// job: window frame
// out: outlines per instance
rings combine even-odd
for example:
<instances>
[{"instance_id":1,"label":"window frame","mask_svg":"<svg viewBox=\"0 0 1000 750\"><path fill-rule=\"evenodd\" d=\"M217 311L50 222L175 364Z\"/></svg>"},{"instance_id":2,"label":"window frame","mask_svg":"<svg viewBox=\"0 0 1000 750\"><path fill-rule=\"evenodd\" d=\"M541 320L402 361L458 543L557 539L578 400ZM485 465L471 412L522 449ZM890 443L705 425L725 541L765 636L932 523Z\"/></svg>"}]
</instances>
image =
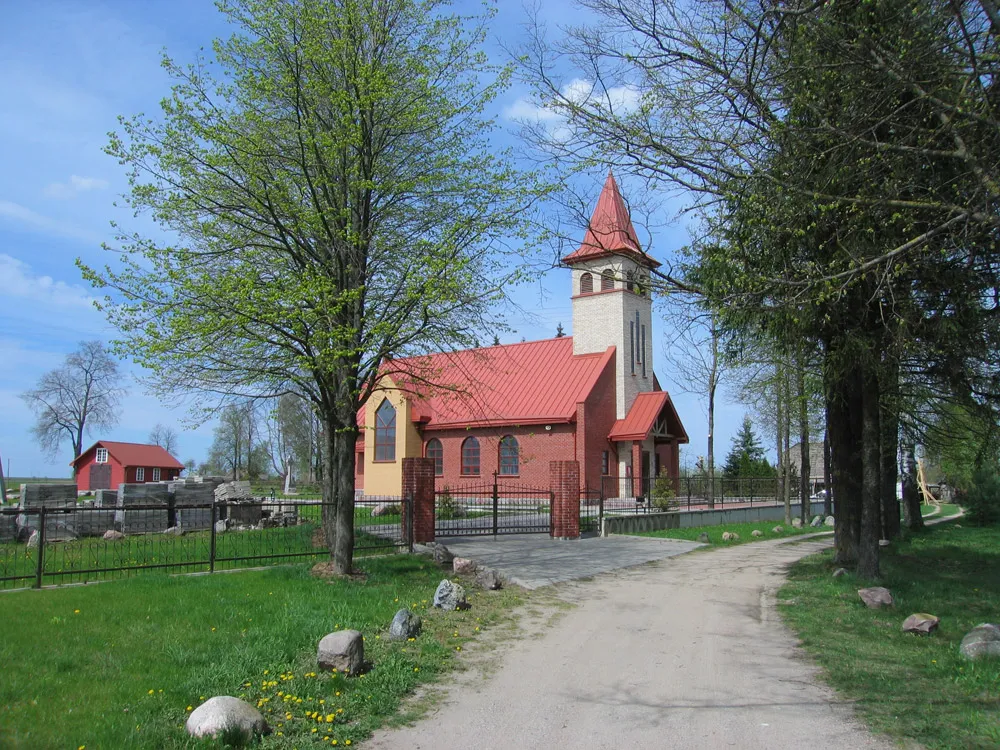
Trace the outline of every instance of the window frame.
<instances>
[{"instance_id":1,"label":"window frame","mask_svg":"<svg viewBox=\"0 0 1000 750\"><path fill-rule=\"evenodd\" d=\"M594 292L593 281L593 275L589 272L584 272L580 278L580 295L591 294ZM585 289L585 284L590 287Z\"/></svg>"},{"instance_id":2,"label":"window frame","mask_svg":"<svg viewBox=\"0 0 1000 750\"><path fill-rule=\"evenodd\" d=\"M509 434L502 437L498 446L498 472L500 476L513 477L519 476L519 466L520 462L519 453L519 442L515 436ZM505 456L505 447L509 448L512 442L513 446L513 464L510 463L511 455L509 454ZM512 467L513 471L508 470Z\"/></svg>"},{"instance_id":3,"label":"window frame","mask_svg":"<svg viewBox=\"0 0 1000 750\"><path fill-rule=\"evenodd\" d=\"M469 436L462 442L461 451L461 457L460 476L480 476L481 470L481 449L479 441L475 436ZM471 456L472 449L475 453L475 459L474 472L472 462L467 460L467 456Z\"/></svg>"},{"instance_id":4,"label":"window frame","mask_svg":"<svg viewBox=\"0 0 1000 750\"><path fill-rule=\"evenodd\" d=\"M434 459L434 477L440 477L444 475L443 468L443 455L444 457L443 445L439 438L431 438L424 444L424 457ZM435 455L431 455L432 448L435 452ZM436 443L436 447L431 445Z\"/></svg>"},{"instance_id":5,"label":"window frame","mask_svg":"<svg viewBox=\"0 0 1000 750\"><path fill-rule=\"evenodd\" d=\"M135 479L136 483L145 482L145 467L136 467L135 472Z\"/></svg>"},{"instance_id":6,"label":"window frame","mask_svg":"<svg viewBox=\"0 0 1000 750\"><path fill-rule=\"evenodd\" d=\"M373 463L391 463L396 461L396 429L397 409L388 398L384 398L376 410L374 425L374 448ZM383 415L385 406L392 412L391 422L385 423Z\"/></svg>"},{"instance_id":7,"label":"window frame","mask_svg":"<svg viewBox=\"0 0 1000 750\"><path fill-rule=\"evenodd\" d=\"M607 450L602 451L602 455L601 476L610 476L610 452Z\"/></svg>"},{"instance_id":8,"label":"window frame","mask_svg":"<svg viewBox=\"0 0 1000 750\"><path fill-rule=\"evenodd\" d=\"M157 482L161 481L161 468L157 467L152 467L152 481Z\"/></svg>"},{"instance_id":9,"label":"window frame","mask_svg":"<svg viewBox=\"0 0 1000 750\"><path fill-rule=\"evenodd\" d=\"M606 270L601 273L601 291L609 291L615 289L615 280L614 276L610 270Z\"/></svg>"},{"instance_id":10,"label":"window frame","mask_svg":"<svg viewBox=\"0 0 1000 750\"><path fill-rule=\"evenodd\" d=\"M96 449L95 456L95 463L101 464L105 464L109 462L109 456L108 451L105 447L100 447Z\"/></svg>"}]
</instances>

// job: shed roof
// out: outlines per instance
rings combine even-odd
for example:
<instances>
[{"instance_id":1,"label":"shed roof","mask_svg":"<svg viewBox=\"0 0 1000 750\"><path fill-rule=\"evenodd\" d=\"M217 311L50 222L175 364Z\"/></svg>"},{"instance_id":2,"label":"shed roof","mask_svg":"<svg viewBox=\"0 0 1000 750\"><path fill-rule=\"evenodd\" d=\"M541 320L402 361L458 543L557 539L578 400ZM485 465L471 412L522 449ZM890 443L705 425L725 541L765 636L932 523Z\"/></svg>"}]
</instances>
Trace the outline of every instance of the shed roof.
<instances>
[{"instance_id":1,"label":"shed roof","mask_svg":"<svg viewBox=\"0 0 1000 750\"><path fill-rule=\"evenodd\" d=\"M74 459L70 465L74 465L95 448L99 446L107 449L110 455L114 457L121 465L128 467L150 467L183 469L184 465L161 447L157 445L144 444L99 440Z\"/></svg>"},{"instance_id":2,"label":"shed roof","mask_svg":"<svg viewBox=\"0 0 1000 750\"><path fill-rule=\"evenodd\" d=\"M657 422L664 419L667 433L681 443L687 443L689 439L669 396L664 390L639 393L625 418L616 421L609 435L609 439L613 441L644 440L653 432Z\"/></svg>"},{"instance_id":3,"label":"shed roof","mask_svg":"<svg viewBox=\"0 0 1000 750\"><path fill-rule=\"evenodd\" d=\"M578 403L585 400L606 368L613 362L615 349L611 347L601 353L574 355L572 338L567 336L553 339L459 351L392 361L385 366L386 376L403 391L414 396L410 399L412 419L430 430L508 424L532 424L563 423L575 421ZM358 415L363 422L363 411Z\"/></svg>"}]
</instances>

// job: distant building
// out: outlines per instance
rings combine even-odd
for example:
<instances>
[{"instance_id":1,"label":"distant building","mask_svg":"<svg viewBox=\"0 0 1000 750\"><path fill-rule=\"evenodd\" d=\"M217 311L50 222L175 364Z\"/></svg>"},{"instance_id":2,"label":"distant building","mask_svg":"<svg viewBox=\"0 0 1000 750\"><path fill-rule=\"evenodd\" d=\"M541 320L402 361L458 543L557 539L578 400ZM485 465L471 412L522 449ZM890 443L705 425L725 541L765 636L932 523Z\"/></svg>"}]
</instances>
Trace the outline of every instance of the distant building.
<instances>
[{"instance_id":1,"label":"distant building","mask_svg":"<svg viewBox=\"0 0 1000 750\"><path fill-rule=\"evenodd\" d=\"M76 474L77 489L81 492L102 489L117 489L121 483L142 483L176 479L185 466L160 446L100 440L71 462Z\"/></svg>"},{"instance_id":2,"label":"distant building","mask_svg":"<svg viewBox=\"0 0 1000 750\"><path fill-rule=\"evenodd\" d=\"M668 393L661 388L652 370L653 331L649 273L660 264L643 252L615 179L609 173L581 247L561 260L572 272L573 335L385 362L381 384L357 415L362 430L356 448L356 487L368 495L400 495L403 457L433 457L438 488L494 480L547 488L550 460L578 460L582 484L596 490L605 478L650 477L665 472L676 478L679 474L679 445L689 440Z\"/></svg>"},{"instance_id":3,"label":"distant building","mask_svg":"<svg viewBox=\"0 0 1000 750\"><path fill-rule=\"evenodd\" d=\"M809 442L810 491L814 495L819 489L825 488L825 473L824 442ZM796 443L789 449L787 457L794 475L801 476L801 456L800 443Z\"/></svg>"}]
</instances>

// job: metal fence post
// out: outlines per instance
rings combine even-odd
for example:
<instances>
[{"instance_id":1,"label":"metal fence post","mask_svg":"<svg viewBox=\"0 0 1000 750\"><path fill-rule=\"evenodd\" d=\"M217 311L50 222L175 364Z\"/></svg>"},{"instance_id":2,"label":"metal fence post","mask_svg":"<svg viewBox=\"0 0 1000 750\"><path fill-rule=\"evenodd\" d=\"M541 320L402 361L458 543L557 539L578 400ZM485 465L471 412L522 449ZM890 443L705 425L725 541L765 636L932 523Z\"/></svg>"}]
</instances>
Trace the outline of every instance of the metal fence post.
<instances>
[{"instance_id":1,"label":"metal fence post","mask_svg":"<svg viewBox=\"0 0 1000 750\"><path fill-rule=\"evenodd\" d=\"M36 575L35 588L41 589L42 585L44 562L45 534L45 523L46 509L43 504L39 510L39 522L37 556Z\"/></svg>"},{"instance_id":2,"label":"metal fence post","mask_svg":"<svg viewBox=\"0 0 1000 750\"><path fill-rule=\"evenodd\" d=\"M216 547L216 517L217 501L213 499L211 506L211 513L210 518L211 522L210 529L209 573L214 573L215 569Z\"/></svg>"},{"instance_id":3,"label":"metal fence post","mask_svg":"<svg viewBox=\"0 0 1000 750\"><path fill-rule=\"evenodd\" d=\"M405 542L410 553L412 554L414 550L414 530L413 526L414 518L414 505L413 496L405 498L406 530L406 537Z\"/></svg>"},{"instance_id":4,"label":"metal fence post","mask_svg":"<svg viewBox=\"0 0 1000 750\"><path fill-rule=\"evenodd\" d=\"M495 473L492 491L493 529L492 527L492 532L494 536L498 535L498 509L499 501L497 476Z\"/></svg>"}]
</instances>

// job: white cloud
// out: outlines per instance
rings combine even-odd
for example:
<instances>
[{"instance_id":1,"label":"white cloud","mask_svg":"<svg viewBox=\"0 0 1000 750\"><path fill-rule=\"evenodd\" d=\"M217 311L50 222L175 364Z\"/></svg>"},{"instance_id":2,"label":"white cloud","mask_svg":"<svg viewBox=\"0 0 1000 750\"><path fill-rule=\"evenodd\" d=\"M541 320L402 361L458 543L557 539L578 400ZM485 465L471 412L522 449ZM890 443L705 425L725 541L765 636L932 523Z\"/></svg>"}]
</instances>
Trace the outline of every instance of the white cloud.
<instances>
[{"instance_id":1,"label":"white cloud","mask_svg":"<svg viewBox=\"0 0 1000 750\"><path fill-rule=\"evenodd\" d=\"M50 276L34 274L29 265L9 255L0 253L0 279L4 279L4 294L6 298L17 298L41 303L48 309L83 309L92 310L94 298L88 294L84 287L55 280Z\"/></svg>"},{"instance_id":2,"label":"white cloud","mask_svg":"<svg viewBox=\"0 0 1000 750\"><path fill-rule=\"evenodd\" d=\"M94 244L99 244L102 238L93 232L38 213L22 205L9 201L0 199L0 219L5 219L22 224L33 230L48 234L75 239Z\"/></svg>"},{"instance_id":3,"label":"white cloud","mask_svg":"<svg viewBox=\"0 0 1000 750\"><path fill-rule=\"evenodd\" d=\"M641 98L641 92L636 86L629 84L602 89L598 88L594 82L576 77L560 90L561 97L574 104L610 110L619 114L626 114L635 110L639 105ZM503 113L506 118L513 121L537 124L545 123L553 129L562 127L565 117L562 111L564 107L558 102L541 102L534 96L522 96L510 106L505 108Z\"/></svg>"},{"instance_id":4,"label":"white cloud","mask_svg":"<svg viewBox=\"0 0 1000 750\"><path fill-rule=\"evenodd\" d=\"M106 189L109 185L108 181L103 179L90 177L83 177L76 175L72 175L67 183L53 183L47 186L44 191L46 195L53 198L64 199L72 198L83 192Z\"/></svg>"}]
</instances>

